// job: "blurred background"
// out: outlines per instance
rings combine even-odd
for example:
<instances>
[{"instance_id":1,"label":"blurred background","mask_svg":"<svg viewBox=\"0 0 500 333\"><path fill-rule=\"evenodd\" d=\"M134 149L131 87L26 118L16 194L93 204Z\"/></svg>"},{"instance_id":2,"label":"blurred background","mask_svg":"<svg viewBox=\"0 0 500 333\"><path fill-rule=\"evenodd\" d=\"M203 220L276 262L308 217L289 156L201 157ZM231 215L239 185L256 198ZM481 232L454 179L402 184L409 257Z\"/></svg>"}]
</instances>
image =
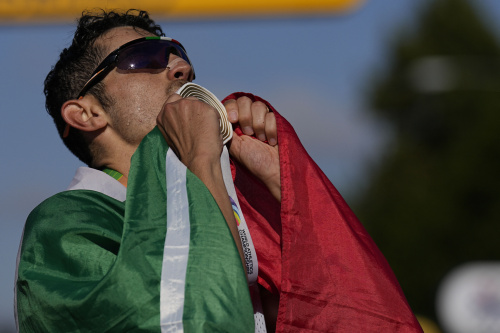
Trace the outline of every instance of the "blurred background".
<instances>
[{"instance_id":1,"label":"blurred background","mask_svg":"<svg viewBox=\"0 0 500 333\"><path fill-rule=\"evenodd\" d=\"M221 99L233 91L252 92L271 102L294 126L307 150L346 199L386 256L425 332L467 333L472 332L500 332L500 177L500 3L496 0L368 0L352 1L350 6L335 10L258 13L193 17L169 16L154 11L152 15L162 26L167 35L182 41L197 71L197 81ZM63 48L70 44L74 30L74 19L37 17L18 20L8 17L5 3L0 5L0 224L0 333L13 332L15 328L13 304L16 257L24 222L30 211L44 199L66 188L80 162L63 146L44 108L43 80Z\"/></svg>"}]
</instances>

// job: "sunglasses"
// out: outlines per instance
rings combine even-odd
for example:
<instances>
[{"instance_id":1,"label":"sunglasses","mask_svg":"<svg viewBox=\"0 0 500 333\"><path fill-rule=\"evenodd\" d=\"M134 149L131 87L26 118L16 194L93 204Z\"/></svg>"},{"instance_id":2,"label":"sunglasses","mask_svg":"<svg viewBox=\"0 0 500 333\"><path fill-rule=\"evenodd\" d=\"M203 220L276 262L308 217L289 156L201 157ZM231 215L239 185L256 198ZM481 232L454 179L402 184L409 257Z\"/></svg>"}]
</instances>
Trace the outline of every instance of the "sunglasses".
<instances>
[{"instance_id":1,"label":"sunglasses","mask_svg":"<svg viewBox=\"0 0 500 333\"><path fill-rule=\"evenodd\" d=\"M167 67L170 55L173 54L183 59L193 68L192 65L182 44L171 38L154 36L152 37L145 37L134 40L124 44L109 54L98 66L80 92L77 98L82 98L91 88L106 77L115 67L121 70L134 70L149 69L153 70L164 69ZM193 81L195 76L193 69Z\"/></svg>"},{"instance_id":2,"label":"sunglasses","mask_svg":"<svg viewBox=\"0 0 500 333\"><path fill-rule=\"evenodd\" d=\"M196 79L193 66L187 55L185 50L181 43L171 38L167 37L152 36L136 39L124 44L112 52L103 60L92 74L90 79L86 83L78 95L78 99L82 98L90 89L105 78L115 67L121 70L139 70L148 69L152 70L165 69L168 65L170 55L173 54L185 60L192 67L192 80ZM63 133L63 138L66 138L69 134L70 127L67 123Z\"/></svg>"}]
</instances>

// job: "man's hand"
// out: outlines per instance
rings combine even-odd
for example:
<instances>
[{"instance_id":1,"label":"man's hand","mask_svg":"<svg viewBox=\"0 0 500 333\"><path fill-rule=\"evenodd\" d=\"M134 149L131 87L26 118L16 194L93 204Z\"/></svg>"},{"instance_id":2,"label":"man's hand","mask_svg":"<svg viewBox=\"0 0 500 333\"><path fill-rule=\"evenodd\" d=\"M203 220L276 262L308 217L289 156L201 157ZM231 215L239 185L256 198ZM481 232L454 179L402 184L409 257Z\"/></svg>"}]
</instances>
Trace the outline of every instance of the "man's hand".
<instances>
[{"instance_id":1,"label":"man's hand","mask_svg":"<svg viewBox=\"0 0 500 333\"><path fill-rule=\"evenodd\" d=\"M236 100L229 100L225 102L225 106L228 113L228 117L231 123L239 123L245 135L241 136L234 134L229 149L231 156L244 166L261 181L264 183L274 197L281 202L280 173L276 120L274 114L270 112L266 105L260 101L254 102L248 97L241 97ZM254 134L258 141L251 137Z\"/></svg>"},{"instance_id":2,"label":"man's hand","mask_svg":"<svg viewBox=\"0 0 500 333\"><path fill-rule=\"evenodd\" d=\"M245 267L245 262L241 242L229 197L223 179L220 161L223 145L222 136L220 132L219 117L215 109L193 97L183 98L175 93L168 98L157 118L158 126L170 148L174 151L182 163L205 184L217 203L229 227L238 249L243 267Z\"/></svg>"},{"instance_id":3,"label":"man's hand","mask_svg":"<svg viewBox=\"0 0 500 333\"><path fill-rule=\"evenodd\" d=\"M213 108L193 97L187 98L182 98L174 93L166 102L157 119L158 126L170 147L187 167L201 179L204 179L203 175L211 168L209 179L214 174L216 167L220 167L220 157L222 150L222 140L220 132L218 114ZM240 136L234 134L229 149L231 156L244 166L254 175L263 182L277 200L281 201L280 176L276 121L274 114L268 110L267 106L261 102L253 102L247 97L242 97L235 100L229 100L225 104L230 122L239 124L246 135ZM259 139L255 141L253 135Z\"/></svg>"},{"instance_id":4,"label":"man's hand","mask_svg":"<svg viewBox=\"0 0 500 333\"><path fill-rule=\"evenodd\" d=\"M220 164L220 157L223 145L219 125L219 117L216 111L210 106L193 97L183 98L176 94L172 94L167 100L157 118L157 123L170 148L174 150L179 159L191 170L199 161L202 167L204 163L211 163Z\"/></svg>"},{"instance_id":5,"label":"man's hand","mask_svg":"<svg viewBox=\"0 0 500 333\"><path fill-rule=\"evenodd\" d=\"M254 135L261 141L268 141L269 145L274 146L277 144L277 133L276 120L274 115L267 107L264 103L259 101L253 102L249 97L243 96L236 100L232 99L225 102L224 105L227 111L229 121L233 124L239 123L243 133L250 136Z\"/></svg>"}]
</instances>

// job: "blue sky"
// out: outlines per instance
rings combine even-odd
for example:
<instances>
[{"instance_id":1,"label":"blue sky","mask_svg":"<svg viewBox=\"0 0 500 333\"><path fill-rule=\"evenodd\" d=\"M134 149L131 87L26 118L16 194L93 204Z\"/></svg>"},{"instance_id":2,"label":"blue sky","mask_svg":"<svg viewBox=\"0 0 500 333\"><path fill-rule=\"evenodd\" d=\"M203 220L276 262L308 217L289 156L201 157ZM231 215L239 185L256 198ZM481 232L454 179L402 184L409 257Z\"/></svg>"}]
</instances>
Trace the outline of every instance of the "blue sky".
<instances>
[{"instance_id":1,"label":"blue sky","mask_svg":"<svg viewBox=\"0 0 500 333\"><path fill-rule=\"evenodd\" d=\"M240 91L252 92L269 101L292 123L310 154L342 193L348 196L362 188L366 171L376 163L390 134L384 124L372 118L365 104L365 95L367 84L372 76L384 68L389 51L387 47L394 36L404 28L411 28L417 8L426 0L369 0L357 10L349 14L302 18L184 21L159 21L167 35L180 40L186 48L196 68L198 84L205 86L221 99L231 92ZM0 25L0 109L2 113L0 124L0 145L2 160L0 164L0 268L0 325L13 326L13 289L16 255L24 222L31 209L48 196L65 189L77 168L81 163L69 153L59 140L50 118L44 110L43 81L62 48L70 44L74 28L73 23L35 25ZM493 24L492 28L498 32L500 27L494 20L500 16L500 2L493 0L475 1Z\"/></svg>"}]
</instances>

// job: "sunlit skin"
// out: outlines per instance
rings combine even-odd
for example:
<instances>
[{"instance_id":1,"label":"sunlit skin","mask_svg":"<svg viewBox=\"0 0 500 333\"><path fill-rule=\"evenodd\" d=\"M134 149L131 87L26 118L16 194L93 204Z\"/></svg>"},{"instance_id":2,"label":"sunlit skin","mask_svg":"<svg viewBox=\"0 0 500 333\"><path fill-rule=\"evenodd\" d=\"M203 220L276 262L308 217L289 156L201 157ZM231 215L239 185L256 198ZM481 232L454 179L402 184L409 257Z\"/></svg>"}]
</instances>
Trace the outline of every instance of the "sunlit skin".
<instances>
[{"instance_id":1,"label":"sunlit skin","mask_svg":"<svg viewBox=\"0 0 500 333\"><path fill-rule=\"evenodd\" d=\"M67 101L63 106L61 112L64 119L71 127L81 130L99 153L93 164L117 170L125 176L119 180L123 185L127 185L131 157L144 137L148 133L157 125L168 144L184 164L203 181L212 194L224 216L239 250L242 264L244 264L243 253L231 204L224 185L220 163L220 157L223 146L219 126L218 114L212 107L194 98L182 98L174 92L186 82L192 80L192 71L189 63L174 55L170 55L168 68L161 70L120 71L115 68L103 80L107 94L113 99L114 103L109 110L104 110L98 101L89 93L81 99ZM230 155L264 183L274 197L281 201L279 163L276 121L273 113L262 102L252 102L247 96L235 100L226 101L225 105L231 124L239 123L245 135L234 135L229 147ZM130 27L119 27L109 31L99 38L96 42L104 47L107 54L129 41L152 34ZM273 312L277 311L277 300L273 299ZM275 322L275 313L271 316Z\"/></svg>"},{"instance_id":2,"label":"sunlit skin","mask_svg":"<svg viewBox=\"0 0 500 333\"><path fill-rule=\"evenodd\" d=\"M157 124L161 124L162 115L165 111L165 100L175 104L177 99L169 100L170 96L184 83L191 80L191 69L188 63L172 54L169 63L170 70L154 71L126 72L115 69L103 79L107 93L116 102L107 113L89 93L81 100L72 100L65 103L62 112L64 118L71 126L93 134L91 140L99 146L102 152L101 157L95 164L115 169L123 174L122 183L126 185L131 156L144 136ZM275 198L280 201L280 184L276 124L274 116L262 102L252 102L247 96L235 100L229 100L225 104L230 122L239 123L244 133L248 135L254 134L261 141L268 140L269 144L263 144L245 136L239 137L235 135L230 145L230 154L258 177L269 189ZM129 41L152 34L129 27L119 27L111 30L99 38L97 43L105 47L107 54ZM217 116L210 106L202 106L213 111L203 115L209 117ZM79 113L79 117L69 116L68 108ZM194 136L200 136L202 132L198 131ZM181 161L186 157L179 154ZM187 155L193 153L178 151ZM99 132L94 131L98 128Z\"/></svg>"}]
</instances>

